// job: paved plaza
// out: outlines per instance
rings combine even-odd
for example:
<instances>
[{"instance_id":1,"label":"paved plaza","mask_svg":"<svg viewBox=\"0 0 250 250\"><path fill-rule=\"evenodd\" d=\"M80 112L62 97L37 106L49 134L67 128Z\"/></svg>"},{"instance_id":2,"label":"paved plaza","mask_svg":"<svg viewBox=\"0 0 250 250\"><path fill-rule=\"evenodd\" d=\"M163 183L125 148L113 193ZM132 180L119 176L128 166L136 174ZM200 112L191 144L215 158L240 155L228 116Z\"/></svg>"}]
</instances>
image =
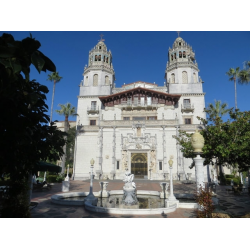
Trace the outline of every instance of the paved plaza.
<instances>
[{"instance_id":1,"label":"paved plaza","mask_svg":"<svg viewBox=\"0 0 250 250\"><path fill-rule=\"evenodd\" d=\"M55 183L50 190L37 191L33 191L32 196L32 202L38 202L38 205L31 210L31 214L32 218L195 218L195 213L194 209L189 209L179 208L173 213L157 215L125 215L103 214L86 211L83 206L77 206L59 205L51 203L51 197L52 195L61 193L62 183ZM250 197L246 192L239 195L236 195L231 192L227 192L228 186L217 186L216 192L220 202L217 211L226 212L232 217L240 217L250 212ZM137 190L146 190L161 191L161 188L159 184L162 181L138 180L134 180L137 186ZM183 193L194 194L196 186L195 184L183 184L178 181L174 181L174 193ZM70 192L89 192L89 180L85 181L70 181ZM124 183L122 180L109 180L107 190L122 190ZM99 180L93 180L93 191L96 192L100 191Z\"/></svg>"}]
</instances>

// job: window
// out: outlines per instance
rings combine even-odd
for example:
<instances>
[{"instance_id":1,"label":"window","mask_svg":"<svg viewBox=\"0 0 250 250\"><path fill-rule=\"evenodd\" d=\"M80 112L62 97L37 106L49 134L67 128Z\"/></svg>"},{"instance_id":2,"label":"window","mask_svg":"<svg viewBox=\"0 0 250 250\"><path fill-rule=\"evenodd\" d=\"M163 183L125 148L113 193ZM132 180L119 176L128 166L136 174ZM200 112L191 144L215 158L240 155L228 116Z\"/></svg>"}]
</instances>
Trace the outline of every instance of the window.
<instances>
[{"instance_id":1,"label":"window","mask_svg":"<svg viewBox=\"0 0 250 250\"><path fill-rule=\"evenodd\" d=\"M146 117L133 117L133 120L140 121L142 120L146 120Z\"/></svg>"},{"instance_id":2,"label":"window","mask_svg":"<svg viewBox=\"0 0 250 250\"><path fill-rule=\"evenodd\" d=\"M95 55L95 61L97 61L97 55Z\"/></svg>"},{"instance_id":3,"label":"window","mask_svg":"<svg viewBox=\"0 0 250 250\"><path fill-rule=\"evenodd\" d=\"M174 53L174 59L176 59L176 53Z\"/></svg>"},{"instance_id":4,"label":"window","mask_svg":"<svg viewBox=\"0 0 250 250\"><path fill-rule=\"evenodd\" d=\"M117 161L116 168L118 171L119 169L119 161Z\"/></svg>"},{"instance_id":5,"label":"window","mask_svg":"<svg viewBox=\"0 0 250 250\"><path fill-rule=\"evenodd\" d=\"M185 99L183 100L184 108L190 108L191 107L190 103L190 99Z\"/></svg>"},{"instance_id":6,"label":"window","mask_svg":"<svg viewBox=\"0 0 250 250\"><path fill-rule=\"evenodd\" d=\"M147 105L151 105L152 103L151 97L148 96L147 99Z\"/></svg>"},{"instance_id":7,"label":"window","mask_svg":"<svg viewBox=\"0 0 250 250\"><path fill-rule=\"evenodd\" d=\"M96 125L96 120L90 120L90 125L93 126L91 125Z\"/></svg>"},{"instance_id":8,"label":"window","mask_svg":"<svg viewBox=\"0 0 250 250\"><path fill-rule=\"evenodd\" d=\"M183 58L186 58L186 53L187 52L183 51Z\"/></svg>"},{"instance_id":9,"label":"window","mask_svg":"<svg viewBox=\"0 0 250 250\"><path fill-rule=\"evenodd\" d=\"M191 124L191 118L185 118L185 124Z\"/></svg>"},{"instance_id":10,"label":"window","mask_svg":"<svg viewBox=\"0 0 250 250\"><path fill-rule=\"evenodd\" d=\"M109 76L105 76L105 85L109 85Z\"/></svg>"},{"instance_id":11,"label":"window","mask_svg":"<svg viewBox=\"0 0 250 250\"><path fill-rule=\"evenodd\" d=\"M101 61L101 55L98 56L98 61Z\"/></svg>"},{"instance_id":12,"label":"window","mask_svg":"<svg viewBox=\"0 0 250 250\"><path fill-rule=\"evenodd\" d=\"M96 110L96 106L97 102L95 101L91 101L91 110Z\"/></svg>"},{"instance_id":13,"label":"window","mask_svg":"<svg viewBox=\"0 0 250 250\"><path fill-rule=\"evenodd\" d=\"M101 49L101 46L99 46L99 49Z\"/></svg>"},{"instance_id":14,"label":"window","mask_svg":"<svg viewBox=\"0 0 250 250\"><path fill-rule=\"evenodd\" d=\"M105 62L106 57L104 56L103 62L104 61Z\"/></svg>"},{"instance_id":15,"label":"window","mask_svg":"<svg viewBox=\"0 0 250 250\"><path fill-rule=\"evenodd\" d=\"M179 42L179 46L181 46L181 42Z\"/></svg>"},{"instance_id":16,"label":"window","mask_svg":"<svg viewBox=\"0 0 250 250\"><path fill-rule=\"evenodd\" d=\"M95 74L93 77L93 86L98 86L98 74Z\"/></svg>"},{"instance_id":17,"label":"window","mask_svg":"<svg viewBox=\"0 0 250 250\"><path fill-rule=\"evenodd\" d=\"M186 71L183 71L182 74L182 83L188 83L188 76Z\"/></svg>"},{"instance_id":18,"label":"window","mask_svg":"<svg viewBox=\"0 0 250 250\"><path fill-rule=\"evenodd\" d=\"M197 83L197 78L196 73L193 73L193 79L194 83Z\"/></svg>"},{"instance_id":19,"label":"window","mask_svg":"<svg viewBox=\"0 0 250 250\"><path fill-rule=\"evenodd\" d=\"M162 161L159 161L159 170L162 170Z\"/></svg>"},{"instance_id":20,"label":"window","mask_svg":"<svg viewBox=\"0 0 250 250\"><path fill-rule=\"evenodd\" d=\"M130 117L123 117L123 120L130 120Z\"/></svg>"},{"instance_id":21,"label":"window","mask_svg":"<svg viewBox=\"0 0 250 250\"><path fill-rule=\"evenodd\" d=\"M182 53L183 52L179 51L179 58L182 58Z\"/></svg>"},{"instance_id":22,"label":"window","mask_svg":"<svg viewBox=\"0 0 250 250\"><path fill-rule=\"evenodd\" d=\"M173 55L171 55L171 61L173 61Z\"/></svg>"},{"instance_id":23,"label":"window","mask_svg":"<svg viewBox=\"0 0 250 250\"><path fill-rule=\"evenodd\" d=\"M157 117L155 116L149 116L148 115L147 120L157 120Z\"/></svg>"},{"instance_id":24,"label":"window","mask_svg":"<svg viewBox=\"0 0 250 250\"><path fill-rule=\"evenodd\" d=\"M85 77L84 86L88 86L88 76Z\"/></svg>"},{"instance_id":25,"label":"window","mask_svg":"<svg viewBox=\"0 0 250 250\"><path fill-rule=\"evenodd\" d=\"M175 83L175 74L173 72L171 75L171 83Z\"/></svg>"},{"instance_id":26,"label":"window","mask_svg":"<svg viewBox=\"0 0 250 250\"><path fill-rule=\"evenodd\" d=\"M106 59L106 63L108 63L108 56Z\"/></svg>"},{"instance_id":27,"label":"window","mask_svg":"<svg viewBox=\"0 0 250 250\"><path fill-rule=\"evenodd\" d=\"M141 106L144 106L145 102L145 97L141 97L140 99L141 103Z\"/></svg>"}]
</instances>

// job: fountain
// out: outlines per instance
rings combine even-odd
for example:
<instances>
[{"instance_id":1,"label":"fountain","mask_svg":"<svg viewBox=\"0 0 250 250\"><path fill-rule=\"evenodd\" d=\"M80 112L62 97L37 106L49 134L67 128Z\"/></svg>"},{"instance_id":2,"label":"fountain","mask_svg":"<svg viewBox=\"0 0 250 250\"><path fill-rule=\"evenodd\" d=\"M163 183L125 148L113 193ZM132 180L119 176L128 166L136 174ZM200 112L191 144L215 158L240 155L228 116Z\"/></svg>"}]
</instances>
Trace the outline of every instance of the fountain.
<instances>
[{"instance_id":1,"label":"fountain","mask_svg":"<svg viewBox=\"0 0 250 250\"><path fill-rule=\"evenodd\" d=\"M135 174L131 174L128 170L126 170L125 177L125 179L123 180L125 183L123 187L123 191L124 193L122 203L126 205L136 205L138 202L136 195L136 186L134 182L133 183L134 175Z\"/></svg>"},{"instance_id":2,"label":"fountain","mask_svg":"<svg viewBox=\"0 0 250 250\"><path fill-rule=\"evenodd\" d=\"M52 202L56 204L67 205L75 205L84 206L86 210L87 210L99 213L120 214L125 214L129 215L134 214L140 215L147 214L165 214L173 212L178 208L197 208L197 203L195 203L194 198L192 194L173 194L172 171L172 162L171 160L170 177L170 183L164 182L159 183L162 189L161 193L160 191L136 190L136 185L133 181L134 177L126 168L123 190L115 190L107 191L108 182L100 182L101 191L97 192L93 192L92 175L90 181L90 192L77 192L57 194L51 197ZM94 161L91 161L91 174L93 170ZM181 199L185 199L185 202L180 202L175 198ZM170 185L170 194L167 190Z\"/></svg>"}]
</instances>

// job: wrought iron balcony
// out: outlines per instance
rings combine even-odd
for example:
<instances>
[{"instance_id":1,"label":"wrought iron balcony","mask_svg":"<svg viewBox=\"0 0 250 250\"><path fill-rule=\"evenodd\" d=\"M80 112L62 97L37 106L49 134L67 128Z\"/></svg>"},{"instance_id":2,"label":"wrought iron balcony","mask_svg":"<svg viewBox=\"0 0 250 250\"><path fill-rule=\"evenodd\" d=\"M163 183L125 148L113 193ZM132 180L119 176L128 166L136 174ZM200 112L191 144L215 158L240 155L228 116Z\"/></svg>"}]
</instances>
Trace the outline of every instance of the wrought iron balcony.
<instances>
[{"instance_id":1,"label":"wrought iron balcony","mask_svg":"<svg viewBox=\"0 0 250 250\"><path fill-rule=\"evenodd\" d=\"M95 107L97 106L93 106L91 107L87 107L87 114L99 114L99 106Z\"/></svg>"},{"instance_id":2,"label":"wrought iron balcony","mask_svg":"<svg viewBox=\"0 0 250 250\"><path fill-rule=\"evenodd\" d=\"M181 104L181 110L182 114L184 112L193 112L194 110L194 104L186 103L185 104Z\"/></svg>"}]
</instances>

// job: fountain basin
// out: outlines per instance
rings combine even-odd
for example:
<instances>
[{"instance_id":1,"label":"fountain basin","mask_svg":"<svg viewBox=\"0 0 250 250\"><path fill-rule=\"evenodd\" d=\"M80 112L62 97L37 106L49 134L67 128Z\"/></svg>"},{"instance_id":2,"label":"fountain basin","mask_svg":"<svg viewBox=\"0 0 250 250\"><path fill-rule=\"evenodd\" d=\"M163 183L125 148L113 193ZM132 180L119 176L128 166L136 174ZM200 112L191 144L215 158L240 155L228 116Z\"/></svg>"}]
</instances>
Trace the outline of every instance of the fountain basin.
<instances>
[{"instance_id":1,"label":"fountain basin","mask_svg":"<svg viewBox=\"0 0 250 250\"><path fill-rule=\"evenodd\" d=\"M120 214L132 215L160 214L165 213L163 214L174 212L178 208L184 208L191 209L198 208L198 206L193 199L195 197L191 194L175 194L176 198L189 200L189 202L180 202L172 205L168 207L150 208L144 208L132 207L124 208L127 206L121 206L119 209L118 207L114 208L99 206L94 206L88 202L83 200L90 192L72 192L70 193L64 193L51 196L51 201L56 204L65 205L80 206L84 205L86 210L87 210L99 213ZM146 196L149 198L159 198L161 192L155 191L137 190L137 194L138 198L141 196ZM114 197L118 195L123 196L123 190L113 190L109 192L110 198ZM94 192L95 197L100 198L100 192ZM78 201L73 199L78 198Z\"/></svg>"}]
</instances>

